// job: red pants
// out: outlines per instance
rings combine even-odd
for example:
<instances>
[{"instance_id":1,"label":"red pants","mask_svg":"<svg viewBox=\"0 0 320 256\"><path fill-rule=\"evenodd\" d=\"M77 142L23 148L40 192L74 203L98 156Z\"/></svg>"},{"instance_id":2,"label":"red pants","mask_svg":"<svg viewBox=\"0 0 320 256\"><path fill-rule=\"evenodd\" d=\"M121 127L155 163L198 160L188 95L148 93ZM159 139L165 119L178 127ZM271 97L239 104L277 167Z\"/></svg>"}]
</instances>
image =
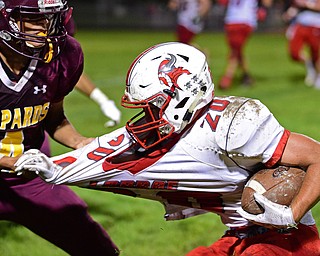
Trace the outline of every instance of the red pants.
<instances>
[{"instance_id":1,"label":"red pants","mask_svg":"<svg viewBox=\"0 0 320 256\"><path fill-rule=\"evenodd\" d=\"M187 44L190 44L192 40L196 34L193 32L189 30L185 27L180 25L177 25L176 31L178 39L179 42Z\"/></svg>"},{"instance_id":2,"label":"red pants","mask_svg":"<svg viewBox=\"0 0 320 256\"><path fill-rule=\"evenodd\" d=\"M227 40L230 50L230 57L236 58L241 62L243 54L243 49L247 40L251 34L253 30L253 28L248 25L244 24L225 24L225 30L227 38Z\"/></svg>"},{"instance_id":3,"label":"red pants","mask_svg":"<svg viewBox=\"0 0 320 256\"><path fill-rule=\"evenodd\" d=\"M280 233L274 230L270 230L262 234L260 234L250 237L241 239L234 235L234 233L228 231L222 238L208 247L198 247L187 254L187 256L280 256L320 256L320 241L318 232L316 226L308 226L299 224L297 229L293 229L287 233Z\"/></svg>"},{"instance_id":4,"label":"red pants","mask_svg":"<svg viewBox=\"0 0 320 256\"><path fill-rule=\"evenodd\" d=\"M303 26L298 24L293 27L293 32L292 37L289 41L289 52L292 59L299 62L303 61L300 54L303 49L304 46L307 46L309 48L311 57L313 63L317 63L317 62L319 58L320 42L320 28L305 26Z\"/></svg>"}]
</instances>

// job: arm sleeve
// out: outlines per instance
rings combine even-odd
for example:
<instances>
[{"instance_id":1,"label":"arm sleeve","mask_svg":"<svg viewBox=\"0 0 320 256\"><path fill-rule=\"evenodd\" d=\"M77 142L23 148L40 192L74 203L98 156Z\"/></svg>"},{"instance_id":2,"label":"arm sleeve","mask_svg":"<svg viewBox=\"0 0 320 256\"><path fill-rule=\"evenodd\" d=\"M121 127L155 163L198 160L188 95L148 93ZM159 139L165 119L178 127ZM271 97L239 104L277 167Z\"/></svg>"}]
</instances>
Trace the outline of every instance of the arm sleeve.
<instances>
[{"instance_id":1,"label":"arm sleeve","mask_svg":"<svg viewBox=\"0 0 320 256\"><path fill-rule=\"evenodd\" d=\"M71 92L77 83L83 71L84 59L83 53L80 44L73 38L67 35L67 41L65 47L62 52L58 60L59 76L59 88L55 97L54 102L58 102L62 100L65 96Z\"/></svg>"}]
</instances>

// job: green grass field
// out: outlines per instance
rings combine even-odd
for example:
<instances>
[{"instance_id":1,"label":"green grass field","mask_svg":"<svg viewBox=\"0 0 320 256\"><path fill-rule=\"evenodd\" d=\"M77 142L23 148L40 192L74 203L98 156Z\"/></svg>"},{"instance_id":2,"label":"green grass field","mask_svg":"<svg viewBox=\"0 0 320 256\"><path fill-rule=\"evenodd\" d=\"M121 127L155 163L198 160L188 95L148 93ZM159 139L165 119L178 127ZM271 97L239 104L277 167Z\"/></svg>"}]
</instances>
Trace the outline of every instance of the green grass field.
<instances>
[{"instance_id":1,"label":"green grass field","mask_svg":"<svg viewBox=\"0 0 320 256\"><path fill-rule=\"evenodd\" d=\"M96 191L74 188L77 193L88 203L90 212L95 219L104 226L121 250L123 256L173 255L178 256L183 255L196 246L210 244L221 236L225 229L216 215L208 214L181 221L171 222L165 222L163 218L164 210L159 203ZM244 88L237 84L227 92L216 91L216 95L230 94L258 98L268 106L278 119L281 124L292 131L300 132L319 140L320 109L319 105L320 91L305 86L303 82L304 76L304 67L294 63L288 58L286 41L283 34L260 34L256 33L250 40L246 49L249 65L256 84L251 88ZM113 99L123 112L122 126L132 114L131 112L120 107L120 98L124 91L126 72L131 62L141 51L154 44L175 40L172 32L95 32L78 31L77 38L82 44L85 55L85 71L97 85ZM7 222L0 222L0 255L7 256L40 256L44 255L55 256L67 255L49 243L33 234L23 227ZM75 90L66 99L65 109L69 118L77 129L87 136L96 136L112 131L103 127L105 119L97 105ZM213 76L215 83L220 78L226 63L227 50L223 34L205 33L198 36L196 43L202 47L208 54ZM52 142L53 154L58 154L68 151L64 147ZM313 212L318 224L320 224L320 205L316 205Z\"/></svg>"}]
</instances>

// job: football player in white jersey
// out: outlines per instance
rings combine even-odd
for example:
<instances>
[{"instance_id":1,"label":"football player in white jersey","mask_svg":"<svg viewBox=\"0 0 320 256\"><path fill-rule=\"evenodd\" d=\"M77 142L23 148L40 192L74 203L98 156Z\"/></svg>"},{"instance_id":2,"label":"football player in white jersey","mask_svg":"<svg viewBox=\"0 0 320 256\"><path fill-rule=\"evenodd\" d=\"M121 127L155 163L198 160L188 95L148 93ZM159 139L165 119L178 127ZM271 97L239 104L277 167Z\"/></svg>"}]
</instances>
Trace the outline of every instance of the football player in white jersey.
<instances>
[{"instance_id":1,"label":"football player in white jersey","mask_svg":"<svg viewBox=\"0 0 320 256\"><path fill-rule=\"evenodd\" d=\"M212 5L211 0L169 0L168 5L169 9L177 11L177 19L176 34L178 41L183 43L190 44L196 35L203 31L205 19L209 12Z\"/></svg>"},{"instance_id":2,"label":"football player in white jersey","mask_svg":"<svg viewBox=\"0 0 320 256\"><path fill-rule=\"evenodd\" d=\"M318 232L310 210L318 201L320 193L319 183L320 177L320 143L306 136L292 132L282 127L267 107L257 100L243 97L214 97L214 87L205 54L190 45L175 42L156 45L141 53L131 65L127 74L125 94L122 99L122 105L127 108L142 109L122 128L97 138L90 144L82 148L50 159L37 151L29 151L22 156L16 165L16 172L35 172L47 182L55 184L68 184L154 200L161 202L165 208L165 219L170 220L181 219L208 212L217 213L228 229L223 237L208 247L199 247L189 252L187 256L204 255L214 256L219 255L320 255L320 242ZM300 192L289 207L272 203L259 194L255 199L265 207L264 213L259 215L250 215L241 209L241 197L244 186L249 177L262 168L270 168L278 165L298 166L306 170L306 176ZM268 229L265 224L270 224L280 229ZM260 223L260 225L253 224L250 220Z\"/></svg>"},{"instance_id":3,"label":"football player in white jersey","mask_svg":"<svg viewBox=\"0 0 320 256\"><path fill-rule=\"evenodd\" d=\"M253 80L250 74L248 65L244 53L244 49L253 31L257 28L259 15L258 14L259 9L258 6L258 0L228 0L227 8L224 20L224 28L229 51L226 67L223 75L220 80L218 85L220 89L225 90L231 87L236 72L238 67L242 74L242 79L241 83L246 86L252 85ZM261 0L261 6L265 8L271 6L272 0Z\"/></svg>"},{"instance_id":4,"label":"football player in white jersey","mask_svg":"<svg viewBox=\"0 0 320 256\"><path fill-rule=\"evenodd\" d=\"M292 60L298 63L301 63L305 66L306 70L305 84L309 86L313 86L317 89L320 89L320 57L319 53L320 49L320 0L296 0L287 10L282 17L291 24L287 28L286 36L289 42L289 53ZM304 47L308 47L309 54L306 54Z\"/></svg>"}]
</instances>

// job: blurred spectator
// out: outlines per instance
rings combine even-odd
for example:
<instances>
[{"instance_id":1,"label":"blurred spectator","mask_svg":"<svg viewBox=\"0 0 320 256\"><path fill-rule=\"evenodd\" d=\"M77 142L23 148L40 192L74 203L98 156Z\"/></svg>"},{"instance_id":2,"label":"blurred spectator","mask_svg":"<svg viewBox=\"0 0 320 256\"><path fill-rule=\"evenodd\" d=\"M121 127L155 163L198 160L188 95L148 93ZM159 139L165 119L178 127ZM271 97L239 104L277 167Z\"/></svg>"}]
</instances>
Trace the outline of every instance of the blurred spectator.
<instances>
[{"instance_id":1,"label":"blurred spectator","mask_svg":"<svg viewBox=\"0 0 320 256\"><path fill-rule=\"evenodd\" d=\"M236 72L239 67L242 73L242 84L247 86L252 84L253 80L249 72L247 64L244 55L244 48L248 39L256 27L257 27L258 21L263 21L266 17L266 9L271 6L272 0L261 0L261 3L256 0L221 0L219 4L226 4L227 8L224 21L225 23L225 32L229 50L229 54L225 71L218 85L220 89L228 89L231 85Z\"/></svg>"},{"instance_id":2,"label":"blurred spectator","mask_svg":"<svg viewBox=\"0 0 320 256\"><path fill-rule=\"evenodd\" d=\"M286 32L286 36L289 42L289 53L293 61L303 64L306 70L305 84L309 86L313 86L318 89L320 89L320 62L319 58L320 42L320 0L295 0L292 4L283 14L283 20L289 24ZM309 55L304 51L304 47L309 48Z\"/></svg>"},{"instance_id":3,"label":"blurred spectator","mask_svg":"<svg viewBox=\"0 0 320 256\"><path fill-rule=\"evenodd\" d=\"M212 5L211 0L169 0L168 5L169 9L177 12L177 21L176 32L177 40L183 43L190 44L196 35L202 31L204 27L204 22L209 12Z\"/></svg>"}]
</instances>

